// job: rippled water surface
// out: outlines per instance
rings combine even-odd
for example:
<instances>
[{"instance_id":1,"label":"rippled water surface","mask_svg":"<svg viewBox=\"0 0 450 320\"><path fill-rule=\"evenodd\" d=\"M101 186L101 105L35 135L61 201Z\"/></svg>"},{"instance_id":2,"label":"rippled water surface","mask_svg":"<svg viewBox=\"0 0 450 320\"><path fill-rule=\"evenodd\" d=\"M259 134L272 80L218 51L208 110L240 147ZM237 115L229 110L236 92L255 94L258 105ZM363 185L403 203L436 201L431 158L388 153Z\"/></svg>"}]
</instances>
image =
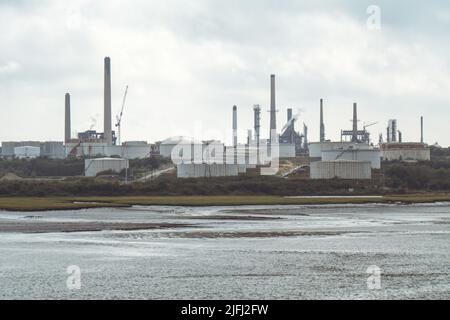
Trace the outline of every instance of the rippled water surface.
<instances>
[{"instance_id":1,"label":"rippled water surface","mask_svg":"<svg viewBox=\"0 0 450 320\"><path fill-rule=\"evenodd\" d=\"M390 205L299 206L188 207L172 207L158 206L121 209L99 209L27 213L0 212L0 267L0 299L34 299L38 298L85 299L317 299L450 299L450 204L443 204L410 206ZM59 227L106 223L111 227L107 231L67 232L49 232L41 227L55 226ZM81 271L81 289L69 290L66 284L67 266L77 265ZM368 290L366 269L373 265L381 267L381 290ZM122 228L128 224L133 225L133 230L113 230Z\"/></svg>"}]
</instances>

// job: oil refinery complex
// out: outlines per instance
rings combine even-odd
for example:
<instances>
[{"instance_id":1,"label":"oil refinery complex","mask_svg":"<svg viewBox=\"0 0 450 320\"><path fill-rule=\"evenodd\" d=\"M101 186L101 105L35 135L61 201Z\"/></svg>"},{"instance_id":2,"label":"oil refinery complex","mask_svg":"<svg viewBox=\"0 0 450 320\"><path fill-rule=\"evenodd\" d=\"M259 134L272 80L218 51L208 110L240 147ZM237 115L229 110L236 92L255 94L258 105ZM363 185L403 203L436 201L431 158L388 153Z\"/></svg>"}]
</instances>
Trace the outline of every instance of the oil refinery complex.
<instances>
[{"instance_id":1,"label":"oil refinery complex","mask_svg":"<svg viewBox=\"0 0 450 320\"><path fill-rule=\"evenodd\" d=\"M396 119L389 119L384 138L380 133L377 145L372 142L368 128L377 123L371 123L358 128L358 105L354 102L352 127L341 131L341 141L326 140L324 114L324 100L320 99L318 104L320 139L316 142L309 142L308 137L309 126L299 122L299 115L294 115L291 108L287 109L285 125L278 131L276 118L277 114L275 79L275 75L270 75L270 131L267 138L263 138L261 132L261 105L255 105L251 108L254 114L252 128L248 133L246 143L238 143L238 106L232 106L231 113L233 138L231 147L217 140L203 141L185 137L170 137L165 140L151 144L145 141L121 141L121 121L128 91L127 86L123 99L121 112L116 118L115 126L118 131L113 130L111 106L111 60L108 56L104 60L104 85L103 132L98 132L92 129L78 133L76 137L71 136L71 97L69 93L65 93L64 102L65 117L64 141L26 141L2 142L1 153L2 158L31 158L42 157L62 159L69 157L85 158L85 176L92 176L107 170L120 171L129 167L128 160L162 156L171 158L177 170L177 178L229 176L265 174L277 174L284 177L310 172L306 177L313 179L371 179L373 174L381 170L381 160L419 161L430 160L430 147L424 143L423 127L423 117L420 118L421 142L403 142L402 133L398 128Z\"/></svg>"}]
</instances>

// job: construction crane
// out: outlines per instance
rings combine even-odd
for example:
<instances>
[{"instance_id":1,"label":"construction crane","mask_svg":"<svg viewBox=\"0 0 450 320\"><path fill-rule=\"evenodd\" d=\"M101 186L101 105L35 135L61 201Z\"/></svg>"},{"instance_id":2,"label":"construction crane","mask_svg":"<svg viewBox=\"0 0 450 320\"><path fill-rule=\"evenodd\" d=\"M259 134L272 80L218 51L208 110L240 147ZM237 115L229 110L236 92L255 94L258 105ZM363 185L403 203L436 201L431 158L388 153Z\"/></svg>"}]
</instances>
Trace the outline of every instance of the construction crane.
<instances>
[{"instance_id":1,"label":"construction crane","mask_svg":"<svg viewBox=\"0 0 450 320\"><path fill-rule=\"evenodd\" d=\"M125 104L128 90L128 84L125 89L125 93L124 93L122 105L121 110L119 115L116 115L116 119L117 121L115 125L118 129L118 145L121 145L121 122Z\"/></svg>"},{"instance_id":2,"label":"construction crane","mask_svg":"<svg viewBox=\"0 0 450 320\"><path fill-rule=\"evenodd\" d=\"M372 123L364 125L363 129L364 127L364 131L367 130L365 129L374 125L378 124L378 122L373 122L375 123Z\"/></svg>"},{"instance_id":3,"label":"construction crane","mask_svg":"<svg viewBox=\"0 0 450 320\"><path fill-rule=\"evenodd\" d=\"M363 141L370 144L370 135L368 131L366 130L367 128L375 125L379 123L377 122L372 122L374 123L365 124L363 127L363 135L364 133Z\"/></svg>"}]
</instances>

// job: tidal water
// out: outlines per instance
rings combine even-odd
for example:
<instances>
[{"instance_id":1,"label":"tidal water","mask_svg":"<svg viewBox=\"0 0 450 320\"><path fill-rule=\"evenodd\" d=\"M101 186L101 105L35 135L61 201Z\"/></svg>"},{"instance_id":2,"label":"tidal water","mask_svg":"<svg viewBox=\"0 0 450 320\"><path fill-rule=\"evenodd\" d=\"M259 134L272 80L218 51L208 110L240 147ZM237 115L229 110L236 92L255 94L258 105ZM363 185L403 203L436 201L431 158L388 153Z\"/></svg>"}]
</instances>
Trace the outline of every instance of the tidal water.
<instances>
[{"instance_id":1,"label":"tidal water","mask_svg":"<svg viewBox=\"0 0 450 320\"><path fill-rule=\"evenodd\" d=\"M428 205L372 205L181 207L153 206L122 209L98 209L25 213L0 211L0 264L0 299L450 299L450 203ZM74 232L44 232L36 226L76 224L88 225L106 221L112 225L143 224L174 224L163 228ZM15 230L13 226L27 226ZM378 267L379 274L371 272Z\"/></svg>"}]
</instances>

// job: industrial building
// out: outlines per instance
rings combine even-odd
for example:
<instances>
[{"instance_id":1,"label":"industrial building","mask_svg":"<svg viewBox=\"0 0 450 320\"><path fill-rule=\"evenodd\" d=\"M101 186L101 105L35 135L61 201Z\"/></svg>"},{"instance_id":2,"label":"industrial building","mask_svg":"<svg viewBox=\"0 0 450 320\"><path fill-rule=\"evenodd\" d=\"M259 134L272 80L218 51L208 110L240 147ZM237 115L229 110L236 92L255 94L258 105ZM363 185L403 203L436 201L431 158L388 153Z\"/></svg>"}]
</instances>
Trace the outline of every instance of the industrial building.
<instances>
[{"instance_id":1,"label":"industrial building","mask_svg":"<svg viewBox=\"0 0 450 320\"><path fill-rule=\"evenodd\" d=\"M89 177L93 177L97 176L101 172L111 171L119 174L123 170L129 168L129 160L121 158L97 158L95 159L85 159L85 176Z\"/></svg>"},{"instance_id":2,"label":"industrial building","mask_svg":"<svg viewBox=\"0 0 450 320\"><path fill-rule=\"evenodd\" d=\"M279 144L280 150L279 154L280 158L291 158L300 155L304 154L308 151L305 148L305 132L307 129L306 125L303 126L304 132L300 133L295 130L295 125L298 120L299 115L293 116L292 108L287 108L287 121L285 125L282 129L282 132L279 139Z\"/></svg>"},{"instance_id":3,"label":"industrial building","mask_svg":"<svg viewBox=\"0 0 450 320\"><path fill-rule=\"evenodd\" d=\"M275 75L270 75L270 131L267 139L261 138L261 105L253 106L254 121L252 130L248 130L247 143L238 143L238 106L232 106L232 146L227 146L218 140L200 141L193 138L177 136L152 144L142 141L121 142L121 121L128 90L126 85L120 113L116 118L118 137L112 127L111 94L111 58L104 57L103 132L98 132L92 128L78 133L76 137L72 137L71 112L72 112L71 95L66 93L64 99L64 142L40 142L34 141L12 142L3 142L1 150L2 157L43 157L56 158L75 157L88 158L103 157L98 159L86 159L86 175L92 176L101 171L112 170L121 170L128 167L128 159L145 158L155 154L170 158L177 166L177 176L181 178L198 177L233 176L247 173L248 169L259 169L282 159L289 165L307 165L311 161L311 177L315 179L323 178L368 179L372 174L366 170L369 163L369 170L381 168L381 160L430 160L430 149L423 141L423 118L421 118L421 143L402 143L402 133L398 130L397 119L389 120L386 136L387 143L382 143L382 135L380 135L380 148L375 148L371 142L367 128L377 123L365 124L362 129L358 127L358 113L357 104L353 103L353 117L351 130L341 130L341 141L333 142L326 139L324 119L324 100L320 98L320 131L319 142L308 142L308 126L303 123L303 132L296 131L296 126L299 121L299 114L293 115L293 108L287 108L287 120L279 135L277 131L277 108ZM304 155L309 155L309 159L301 159Z\"/></svg>"},{"instance_id":4,"label":"industrial building","mask_svg":"<svg viewBox=\"0 0 450 320\"><path fill-rule=\"evenodd\" d=\"M381 156L383 160L390 161L398 160L409 161L429 161L431 157L431 151L429 146L423 143L385 143L380 146L381 150Z\"/></svg>"},{"instance_id":5,"label":"industrial building","mask_svg":"<svg viewBox=\"0 0 450 320\"><path fill-rule=\"evenodd\" d=\"M366 128L377 123L374 123L364 126L363 130L359 130L358 126L357 103L353 104L353 122L352 130L341 130L341 141L335 142L325 140L325 126L323 120L323 101L321 98L320 105L320 142L309 143L310 175L311 179L331 179L335 178L348 179L370 179L372 174L372 169L381 169L381 153L379 149L374 147L370 144L370 135Z\"/></svg>"},{"instance_id":6,"label":"industrial building","mask_svg":"<svg viewBox=\"0 0 450 320\"><path fill-rule=\"evenodd\" d=\"M149 157L155 150L155 146L143 141L135 141L125 142L120 144L120 128L123 111L128 90L127 85L122 103L121 113L117 116L117 126L119 134L118 138L115 131L112 128L111 93L111 59L107 56L104 60L104 91L103 122L104 132L98 132L92 129L78 133L77 138L72 138L71 133L71 96L67 92L65 96L65 131L63 157L73 156L80 157L107 156L107 157L116 156L129 159Z\"/></svg>"},{"instance_id":7,"label":"industrial building","mask_svg":"<svg viewBox=\"0 0 450 320\"><path fill-rule=\"evenodd\" d=\"M23 159L27 159L36 158L40 156L40 147L30 146L21 146L19 147L15 147L14 150L14 155L16 158Z\"/></svg>"},{"instance_id":8,"label":"industrial building","mask_svg":"<svg viewBox=\"0 0 450 320\"><path fill-rule=\"evenodd\" d=\"M364 125L363 129L359 131L358 124L358 118L357 103L354 103L353 106L352 130L341 130L341 141L350 141L354 143L370 144L370 134L367 130L367 128L376 124L378 123L376 122Z\"/></svg>"},{"instance_id":9,"label":"industrial building","mask_svg":"<svg viewBox=\"0 0 450 320\"><path fill-rule=\"evenodd\" d=\"M5 141L7 142L2 142L1 155L4 158L12 158L16 156L15 149L19 147L34 147L39 149L39 154L38 156L42 157L55 158L60 159L64 158L64 149L63 142L49 141L45 142L33 141Z\"/></svg>"},{"instance_id":10,"label":"industrial building","mask_svg":"<svg viewBox=\"0 0 450 320\"><path fill-rule=\"evenodd\" d=\"M349 161L340 160L336 161L320 161L314 162L310 164L310 175L311 179L335 179L333 178L358 180L365 179L371 179L371 163L368 161Z\"/></svg>"}]
</instances>

